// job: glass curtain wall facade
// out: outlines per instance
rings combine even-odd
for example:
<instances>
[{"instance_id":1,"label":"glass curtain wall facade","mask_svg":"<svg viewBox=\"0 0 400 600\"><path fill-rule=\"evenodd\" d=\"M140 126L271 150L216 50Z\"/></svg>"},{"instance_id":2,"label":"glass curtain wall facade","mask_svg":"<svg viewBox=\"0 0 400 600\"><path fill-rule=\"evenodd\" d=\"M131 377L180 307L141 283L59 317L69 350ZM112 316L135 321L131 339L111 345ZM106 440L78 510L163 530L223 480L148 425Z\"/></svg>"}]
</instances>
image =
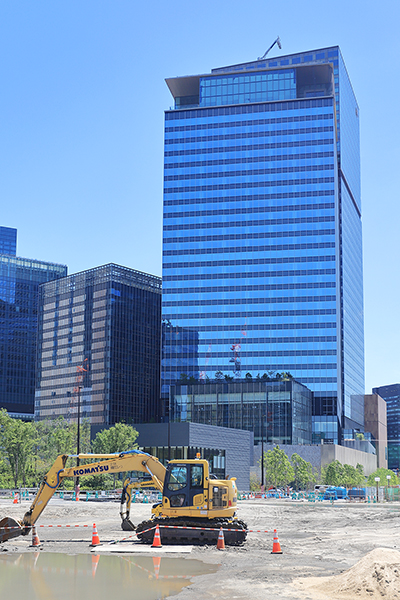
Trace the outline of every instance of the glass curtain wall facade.
<instances>
[{"instance_id":1,"label":"glass curtain wall facade","mask_svg":"<svg viewBox=\"0 0 400 600\"><path fill-rule=\"evenodd\" d=\"M396 471L400 471L400 384L393 384L372 389L373 394L377 394L386 401L387 415L387 431L388 453L388 468Z\"/></svg>"},{"instance_id":2,"label":"glass curtain wall facade","mask_svg":"<svg viewBox=\"0 0 400 600\"><path fill-rule=\"evenodd\" d=\"M0 227L0 254L6 254L15 256L16 254L17 233L17 229L5 227Z\"/></svg>"},{"instance_id":3,"label":"glass curtain wall facade","mask_svg":"<svg viewBox=\"0 0 400 600\"><path fill-rule=\"evenodd\" d=\"M219 370L237 378L248 372L254 377L265 371L287 371L314 392L314 440L340 441L341 428L363 427L364 361L362 258L358 105L338 46L217 69L206 75L167 79L176 106L165 113L165 145L163 255L163 317L173 328L181 328L198 336L198 347L179 345L171 336L163 348L162 377L164 398L168 396L168 384L184 375L205 381Z\"/></svg>"},{"instance_id":4,"label":"glass curtain wall facade","mask_svg":"<svg viewBox=\"0 0 400 600\"><path fill-rule=\"evenodd\" d=\"M35 393L35 374L38 314L39 285L43 283L54 280L67 275L67 266L60 265L12 256L11 254L0 254L0 408L5 408L11 416L22 418L33 418ZM15 235L11 235L7 243L8 249L15 250L16 234L16 230L11 230Z\"/></svg>"},{"instance_id":5,"label":"glass curtain wall facade","mask_svg":"<svg viewBox=\"0 0 400 600\"><path fill-rule=\"evenodd\" d=\"M42 286L40 292L39 335L35 419L39 420L56 418L61 415L70 420L77 420L79 402L81 418L88 418L91 425L111 425L123 421L129 424L159 420L161 319L161 278L113 264L109 264L94 269L88 270Z\"/></svg>"},{"instance_id":6,"label":"glass curtain wall facade","mask_svg":"<svg viewBox=\"0 0 400 600\"><path fill-rule=\"evenodd\" d=\"M170 386L170 402L171 420L176 422L187 421L223 427L253 431L255 444L261 442L262 438L268 443L283 444L311 444L312 438L312 391L295 381L237 381L226 381L176 385Z\"/></svg>"}]
</instances>

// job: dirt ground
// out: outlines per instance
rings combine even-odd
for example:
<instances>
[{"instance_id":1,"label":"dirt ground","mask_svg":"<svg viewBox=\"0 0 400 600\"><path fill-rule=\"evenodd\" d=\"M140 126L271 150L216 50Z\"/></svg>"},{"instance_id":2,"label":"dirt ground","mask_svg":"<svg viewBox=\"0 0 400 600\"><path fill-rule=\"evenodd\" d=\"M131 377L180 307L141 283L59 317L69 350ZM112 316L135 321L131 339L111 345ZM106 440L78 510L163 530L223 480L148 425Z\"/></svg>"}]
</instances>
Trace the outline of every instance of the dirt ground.
<instances>
[{"instance_id":1,"label":"dirt ground","mask_svg":"<svg viewBox=\"0 0 400 600\"><path fill-rule=\"evenodd\" d=\"M270 598L285 600L316 598L295 582L299 578L322 577L338 575L354 565L369 552L377 548L400 549L400 503L377 504L336 502L333 506L326 503L312 503L287 500L255 499L239 502L238 517L246 521L250 530L268 530L268 533L248 533L247 542L241 547L227 547L225 551L218 551L213 547L194 547L189 557L220 565L218 573L198 577L176 597L180 600L197 599L256 600ZM129 535L120 529L119 502L76 502L52 499L38 521L38 532L42 546L41 552L89 553L93 523L96 523L101 543L119 540ZM0 504L0 518L8 515L20 519L31 504L27 500L16 506L9 500L1 499ZM31 535L15 539L0 545L0 552L31 552ZM150 517L151 504L134 504L131 511L132 521L136 524ZM272 554L273 529L277 529L283 554ZM388 600L399 596L384 596ZM336 600L335 595L325 597ZM49 526L63 525L58 528Z\"/></svg>"}]
</instances>

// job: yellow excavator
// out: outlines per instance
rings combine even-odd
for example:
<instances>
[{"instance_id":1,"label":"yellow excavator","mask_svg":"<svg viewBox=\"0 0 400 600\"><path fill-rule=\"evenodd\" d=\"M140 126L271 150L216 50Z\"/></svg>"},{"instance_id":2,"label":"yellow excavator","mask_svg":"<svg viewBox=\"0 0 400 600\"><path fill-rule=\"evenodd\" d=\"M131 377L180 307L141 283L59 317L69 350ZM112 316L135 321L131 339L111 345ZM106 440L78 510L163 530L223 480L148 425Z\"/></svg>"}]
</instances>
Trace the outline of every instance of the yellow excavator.
<instances>
[{"instance_id":1,"label":"yellow excavator","mask_svg":"<svg viewBox=\"0 0 400 600\"><path fill-rule=\"evenodd\" d=\"M216 544L218 537L218 531L221 526L225 529L225 544L240 545L246 540L247 524L236 518L237 498L237 489L234 477L224 480L218 480L210 473L208 461L200 458L187 460L170 460L166 467L154 456L138 450L132 450L115 454L95 454L59 455L42 482L30 508L21 521L7 516L0 521L0 542L22 535L27 535L62 482L64 478L128 472L145 472L156 489L163 493L161 502L153 505L151 519L134 526L130 519L130 509L132 498L132 490L138 485L128 479L124 483L121 500L122 530L136 531L138 539L145 543L152 543L155 525L160 525L163 543ZM73 467L66 467L68 457L97 461Z\"/></svg>"}]
</instances>

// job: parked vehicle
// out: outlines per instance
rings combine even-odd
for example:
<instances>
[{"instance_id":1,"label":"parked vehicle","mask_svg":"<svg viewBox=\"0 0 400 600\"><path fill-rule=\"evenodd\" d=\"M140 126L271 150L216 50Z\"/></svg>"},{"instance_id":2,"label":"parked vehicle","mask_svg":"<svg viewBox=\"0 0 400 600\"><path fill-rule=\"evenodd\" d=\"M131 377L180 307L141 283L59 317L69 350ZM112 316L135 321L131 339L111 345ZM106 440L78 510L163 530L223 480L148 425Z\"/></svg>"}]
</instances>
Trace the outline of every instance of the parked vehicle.
<instances>
[{"instance_id":1,"label":"parked vehicle","mask_svg":"<svg viewBox=\"0 0 400 600\"><path fill-rule=\"evenodd\" d=\"M366 492L366 488L353 488L348 490L348 494L349 500L354 500L365 501L367 496Z\"/></svg>"},{"instance_id":2,"label":"parked vehicle","mask_svg":"<svg viewBox=\"0 0 400 600\"><path fill-rule=\"evenodd\" d=\"M347 489L344 487L336 487L332 486L328 488L327 488L324 494L323 500L331 500L348 499Z\"/></svg>"}]
</instances>

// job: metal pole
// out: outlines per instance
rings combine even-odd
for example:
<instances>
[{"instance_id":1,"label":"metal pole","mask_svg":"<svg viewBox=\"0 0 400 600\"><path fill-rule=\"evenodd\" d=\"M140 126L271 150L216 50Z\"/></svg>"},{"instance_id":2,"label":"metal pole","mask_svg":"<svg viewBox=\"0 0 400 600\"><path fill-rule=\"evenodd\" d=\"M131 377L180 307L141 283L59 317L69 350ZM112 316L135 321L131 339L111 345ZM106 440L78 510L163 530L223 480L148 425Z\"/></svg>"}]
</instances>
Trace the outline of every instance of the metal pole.
<instances>
[{"instance_id":1,"label":"metal pole","mask_svg":"<svg viewBox=\"0 0 400 600\"><path fill-rule=\"evenodd\" d=\"M171 434L170 429L171 409L171 388L169 392L168 409L168 428L167 432L168 437L167 441L168 445L168 461L172 460L171 459Z\"/></svg>"},{"instance_id":2,"label":"metal pole","mask_svg":"<svg viewBox=\"0 0 400 600\"><path fill-rule=\"evenodd\" d=\"M80 457L79 459L80 449L80 387L78 384L78 403L77 424L77 467L79 467L80 463ZM79 500L79 483L80 481L79 476L76 479L76 499Z\"/></svg>"},{"instance_id":3,"label":"metal pole","mask_svg":"<svg viewBox=\"0 0 400 600\"><path fill-rule=\"evenodd\" d=\"M262 416L261 431L261 486L263 492L264 490L264 423L265 415Z\"/></svg>"},{"instance_id":4,"label":"metal pole","mask_svg":"<svg viewBox=\"0 0 400 600\"><path fill-rule=\"evenodd\" d=\"M379 500L379 487L380 477L375 477L376 487L376 501L378 504Z\"/></svg>"}]
</instances>

